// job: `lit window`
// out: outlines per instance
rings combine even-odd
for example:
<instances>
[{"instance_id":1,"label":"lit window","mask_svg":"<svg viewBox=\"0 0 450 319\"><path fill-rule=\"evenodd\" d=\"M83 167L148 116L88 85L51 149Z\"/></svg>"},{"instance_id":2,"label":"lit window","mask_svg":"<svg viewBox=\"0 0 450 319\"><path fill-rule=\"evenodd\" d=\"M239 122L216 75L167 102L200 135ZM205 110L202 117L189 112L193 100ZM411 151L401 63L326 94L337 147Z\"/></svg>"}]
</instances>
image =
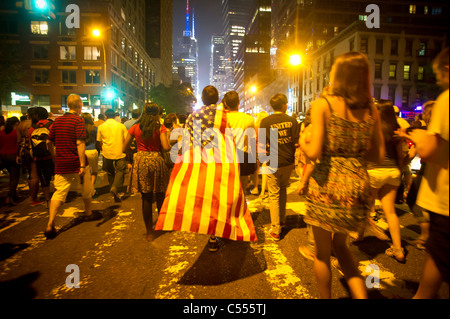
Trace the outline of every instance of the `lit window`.
<instances>
[{"instance_id":1,"label":"lit window","mask_svg":"<svg viewBox=\"0 0 450 319\"><path fill-rule=\"evenodd\" d=\"M434 8L432 8L432 15L440 15L442 13L442 9L438 7Z\"/></svg>"},{"instance_id":2,"label":"lit window","mask_svg":"<svg viewBox=\"0 0 450 319\"><path fill-rule=\"evenodd\" d=\"M76 58L76 47L74 46L60 46L60 59L63 60L75 60Z\"/></svg>"},{"instance_id":3,"label":"lit window","mask_svg":"<svg viewBox=\"0 0 450 319\"><path fill-rule=\"evenodd\" d=\"M403 75L403 79L406 80L410 80L411 69L411 65L405 64L407 65L404 65Z\"/></svg>"},{"instance_id":4,"label":"lit window","mask_svg":"<svg viewBox=\"0 0 450 319\"><path fill-rule=\"evenodd\" d=\"M396 73L397 65L395 64L390 64L389 69L389 78L391 79L395 79L396 77Z\"/></svg>"},{"instance_id":5,"label":"lit window","mask_svg":"<svg viewBox=\"0 0 450 319\"><path fill-rule=\"evenodd\" d=\"M425 56L426 52L426 44L425 42L421 42L420 44L420 48L418 54L420 56Z\"/></svg>"},{"instance_id":6,"label":"lit window","mask_svg":"<svg viewBox=\"0 0 450 319\"><path fill-rule=\"evenodd\" d=\"M416 14L416 5L410 5L409 8L409 13L412 14Z\"/></svg>"},{"instance_id":7,"label":"lit window","mask_svg":"<svg viewBox=\"0 0 450 319\"><path fill-rule=\"evenodd\" d=\"M84 46L84 59L87 60L99 60L100 58L100 49L97 47L90 47L86 46L85 48Z\"/></svg>"},{"instance_id":8,"label":"lit window","mask_svg":"<svg viewBox=\"0 0 450 319\"><path fill-rule=\"evenodd\" d=\"M423 66L419 66L418 69L417 80L422 81L424 80L424 68Z\"/></svg>"},{"instance_id":9,"label":"lit window","mask_svg":"<svg viewBox=\"0 0 450 319\"><path fill-rule=\"evenodd\" d=\"M31 21L31 30L32 34L47 35L48 33L48 25L46 21Z\"/></svg>"}]
</instances>

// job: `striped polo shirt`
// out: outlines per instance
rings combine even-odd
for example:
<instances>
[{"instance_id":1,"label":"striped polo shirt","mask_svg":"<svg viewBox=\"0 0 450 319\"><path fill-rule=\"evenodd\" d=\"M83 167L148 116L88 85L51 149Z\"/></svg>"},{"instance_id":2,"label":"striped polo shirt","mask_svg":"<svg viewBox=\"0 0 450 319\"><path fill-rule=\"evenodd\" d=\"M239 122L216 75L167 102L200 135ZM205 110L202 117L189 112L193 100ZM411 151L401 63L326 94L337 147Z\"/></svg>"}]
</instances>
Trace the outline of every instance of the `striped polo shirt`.
<instances>
[{"instance_id":1,"label":"striped polo shirt","mask_svg":"<svg viewBox=\"0 0 450 319\"><path fill-rule=\"evenodd\" d=\"M55 146L55 174L64 174L79 173L80 164L77 146L77 140L85 140L86 136L84 122L83 118L73 113L66 113L62 116L58 117L50 128L49 140L53 142Z\"/></svg>"}]
</instances>

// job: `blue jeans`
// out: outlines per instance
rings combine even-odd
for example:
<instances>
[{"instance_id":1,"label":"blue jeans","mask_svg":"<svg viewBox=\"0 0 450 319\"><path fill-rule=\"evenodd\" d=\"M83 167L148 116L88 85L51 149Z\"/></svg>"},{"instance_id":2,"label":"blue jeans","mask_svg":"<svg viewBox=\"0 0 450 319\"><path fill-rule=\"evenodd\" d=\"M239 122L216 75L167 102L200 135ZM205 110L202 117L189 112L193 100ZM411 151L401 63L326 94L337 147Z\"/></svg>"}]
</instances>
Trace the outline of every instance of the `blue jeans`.
<instances>
[{"instance_id":1,"label":"blue jeans","mask_svg":"<svg viewBox=\"0 0 450 319\"><path fill-rule=\"evenodd\" d=\"M287 188L289 184L291 174L294 167L294 163L292 165L281 167L273 174L267 174L267 187L269 195L270 212L271 222L271 232L279 235L281 232L281 226L285 224L286 210L287 192Z\"/></svg>"}]
</instances>

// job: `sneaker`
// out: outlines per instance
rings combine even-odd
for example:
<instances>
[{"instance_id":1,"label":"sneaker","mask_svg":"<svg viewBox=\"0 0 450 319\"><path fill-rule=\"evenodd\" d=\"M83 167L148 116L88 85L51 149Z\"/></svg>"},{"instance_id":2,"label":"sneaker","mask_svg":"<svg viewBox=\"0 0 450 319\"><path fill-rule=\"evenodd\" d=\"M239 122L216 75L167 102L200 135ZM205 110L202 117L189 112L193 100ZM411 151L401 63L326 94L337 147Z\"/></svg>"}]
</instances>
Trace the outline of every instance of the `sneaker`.
<instances>
[{"instance_id":1,"label":"sneaker","mask_svg":"<svg viewBox=\"0 0 450 319\"><path fill-rule=\"evenodd\" d=\"M269 233L270 238L275 241L280 241L281 237L280 238L280 234L275 234L277 233L272 232L272 230L270 230Z\"/></svg>"},{"instance_id":2,"label":"sneaker","mask_svg":"<svg viewBox=\"0 0 450 319\"><path fill-rule=\"evenodd\" d=\"M209 251L212 252L216 252L218 249L218 242L216 237L212 238L213 237L210 237L209 242Z\"/></svg>"},{"instance_id":3,"label":"sneaker","mask_svg":"<svg viewBox=\"0 0 450 319\"><path fill-rule=\"evenodd\" d=\"M111 193L113 197L115 202L117 203L121 202L121 198L118 196L119 195L113 192L111 192Z\"/></svg>"},{"instance_id":4,"label":"sneaker","mask_svg":"<svg viewBox=\"0 0 450 319\"><path fill-rule=\"evenodd\" d=\"M36 201L31 200L30 202L30 206L34 207L35 206L43 204L43 201L36 200Z\"/></svg>"}]
</instances>

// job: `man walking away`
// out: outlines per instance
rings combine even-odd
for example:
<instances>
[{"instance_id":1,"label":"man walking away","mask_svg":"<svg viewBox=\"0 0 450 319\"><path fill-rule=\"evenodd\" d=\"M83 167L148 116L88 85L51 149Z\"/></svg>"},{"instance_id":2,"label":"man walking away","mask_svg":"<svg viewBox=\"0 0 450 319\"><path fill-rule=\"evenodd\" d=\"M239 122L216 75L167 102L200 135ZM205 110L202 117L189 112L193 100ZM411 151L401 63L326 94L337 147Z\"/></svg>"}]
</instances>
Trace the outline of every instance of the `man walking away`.
<instances>
[{"instance_id":1,"label":"man walking away","mask_svg":"<svg viewBox=\"0 0 450 319\"><path fill-rule=\"evenodd\" d=\"M269 196L271 223L271 228L269 234L271 238L277 241L281 239L281 234L285 221L286 210L287 190L295 161L295 154L296 144L299 139L299 125L296 119L286 114L288 103L287 97L283 94L276 94L271 98L270 103L275 113L267 117L262 120L260 127L266 129L266 136L267 142L269 142L271 129L278 129L278 142L276 146L278 155L278 167L274 167L270 164L271 173L267 175L267 184ZM270 145L269 153L275 151L274 145Z\"/></svg>"},{"instance_id":2,"label":"man walking away","mask_svg":"<svg viewBox=\"0 0 450 319\"><path fill-rule=\"evenodd\" d=\"M223 99L224 106L228 110L227 117L228 126L233 129L233 134L238 152L240 171L240 179L242 188L245 195L247 191L248 177L253 174L257 170L256 162L256 136L254 118L246 113L239 112L239 108L240 102L238 93L234 91L231 91L226 93ZM253 139L254 142L252 150L252 143L249 143L249 139ZM254 132L250 132L252 128ZM249 155L253 153L253 157ZM257 185L255 185L255 186L257 190Z\"/></svg>"},{"instance_id":3,"label":"man walking away","mask_svg":"<svg viewBox=\"0 0 450 319\"><path fill-rule=\"evenodd\" d=\"M101 147L103 156L103 170L107 172L109 185L110 185L110 191L114 198L115 202L122 202L118 194L118 193L124 182L124 176L126 171L127 165L126 155L123 151L123 145L128 133L124 124L120 123L115 120L115 113L111 108L105 112L107 120L102 125L98 127L97 141L101 143Z\"/></svg>"},{"instance_id":4,"label":"man walking away","mask_svg":"<svg viewBox=\"0 0 450 319\"><path fill-rule=\"evenodd\" d=\"M49 239L53 239L56 235L56 230L54 226L54 220L60 206L64 203L72 185L76 185L81 184L81 193L85 208L85 220L93 220L93 216L91 206L92 187L89 167L85 167L88 163L85 154L85 135L84 121L80 116L83 104L79 95L71 94L67 100L69 111L62 116L57 118L50 128L49 141L54 144L55 150L55 176L54 181L55 191L50 202L50 214L48 223L44 234Z\"/></svg>"}]
</instances>

